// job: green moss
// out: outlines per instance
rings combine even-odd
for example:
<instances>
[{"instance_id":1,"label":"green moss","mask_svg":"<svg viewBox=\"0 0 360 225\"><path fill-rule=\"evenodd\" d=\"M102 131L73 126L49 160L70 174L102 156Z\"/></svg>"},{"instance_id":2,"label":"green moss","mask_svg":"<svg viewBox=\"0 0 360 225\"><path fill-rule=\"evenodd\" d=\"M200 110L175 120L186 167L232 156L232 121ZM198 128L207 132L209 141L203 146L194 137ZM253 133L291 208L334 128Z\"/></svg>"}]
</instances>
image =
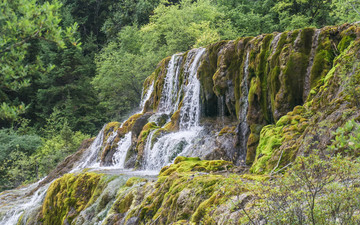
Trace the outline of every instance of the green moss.
<instances>
[{"instance_id":1,"label":"green moss","mask_svg":"<svg viewBox=\"0 0 360 225\"><path fill-rule=\"evenodd\" d=\"M171 165L168 167L164 167L160 172L159 176L168 176L175 172L178 173L188 172L192 171L211 172L227 170L233 167L232 163L230 162L225 161L221 160L215 160L211 161L205 160L201 161L199 158L195 158L177 157L175 160L176 163Z\"/></svg>"},{"instance_id":2,"label":"green moss","mask_svg":"<svg viewBox=\"0 0 360 225\"><path fill-rule=\"evenodd\" d=\"M273 125L268 125L263 128L260 135L260 140L259 144L257 148L257 152L256 159L252 166L250 170L253 173L264 173L266 168L266 164L269 159L271 158L273 151L281 146L283 138L280 133L279 131L280 131L282 127L277 127Z\"/></svg>"},{"instance_id":3,"label":"green moss","mask_svg":"<svg viewBox=\"0 0 360 225\"><path fill-rule=\"evenodd\" d=\"M128 120L124 122L122 126L119 130L122 135L123 135L129 132L132 128L138 118L139 118L144 114L140 113L139 114L135 114L130 117L129 118Z\"/></svg>"},{"instance_id":4,"label":"green moss","mask_svg":"<svg viewBox=\"0 0 360 225\"><path fill-rule=\"evenodd\" d=\"M153 100L153 104L152 106L154 111L157 111L158 106L161 98L162 92L167 71L167 66L171 58L170 56L161 61L157 67L155 71L154 78L155 82L154 87L154 95L152 96Z\"/></svg>"},{"instance_id":5,"label":"green moss","mask_svg":"<svg viewBox=\"0 0 360 225\"><path fill-rule=\"evenodd\" d=\"M136 184L143 182L146 182L147 180L143 178L136 177L132 177L128 179L125 185L127 187L131 187Z\"/></svg>"},{"instance_id":6,"label":"green moss","mask_svg":"<svg viewBox=\"0 0 360 225\"><path fill-rule=\"evenodd\" d=\"M159 128L156 124L155 122L149 122L143 127L138 137L136 146L137 158L137 163L136 167L140 166L139 163L142 160L146 143L148 137L151 131Z\"/></svg>"},{"instance_id":7,"label":"green moss","mask_svg":"<svg viewBox=\"0 0 360 225\"><path fill-rule=\"evenodd\" d=\"M351 42L356 39L356 35L357 31L355 30L357 30L356 26L351 26L345 30L341 32L341 36L342 38L338 45L337 46L337 50L338 48L339 52L343 52L349 45L350 47Z\"/></svg>"},{"instance_id":8,"label":"green moss","mask_svg":"<svg viewBox=\"0 0 360 225\"><path fill-rule=\"evenodd\" d=\"M197 223L201 221L205 215L208 209L209 211L214 202L216 198L216 195L212 195L210 198L202 202L198 207L195 212L192 216L191 218L191 222L193 222Z\"/></svg>"},{"instance_id":9,"label":"green moss","mask_svg":"<svg viewBox=\"0 0 360 225\"><path fill-rule=\"evenodd\" d=\"M84 173L79 175L67 174L60 178L54 181L50 186L47 192L42 208L42 220L44 224L63 224L65 220L69 223L83 210L85 209L87 205L95 191L102 175L93 173Z\"/></svg>"},{"instance_id":10,"label":"green moss","mask_svg":"<svg viewBox=\"0 0 360 225\"><path fill-rule=\"evenodd\" d=\"M104 142L106 142L106 141L113 131L117 130L120 127L121 123L117 122L111 122L107 124L104 130Z\"/></svg>"},{"instance_id":11,"label":"green moss","mask_svg":"<svg viewBox=\"0 0 360 225\"><path fill-rule=\"evenodd\" d=\"M235 128L235 126L229 127L230 126L226 126L222 128L218 134L218 136L221 136L225 134L230 134L235 135L236 126Z\"/></svg>"}]
</instances>

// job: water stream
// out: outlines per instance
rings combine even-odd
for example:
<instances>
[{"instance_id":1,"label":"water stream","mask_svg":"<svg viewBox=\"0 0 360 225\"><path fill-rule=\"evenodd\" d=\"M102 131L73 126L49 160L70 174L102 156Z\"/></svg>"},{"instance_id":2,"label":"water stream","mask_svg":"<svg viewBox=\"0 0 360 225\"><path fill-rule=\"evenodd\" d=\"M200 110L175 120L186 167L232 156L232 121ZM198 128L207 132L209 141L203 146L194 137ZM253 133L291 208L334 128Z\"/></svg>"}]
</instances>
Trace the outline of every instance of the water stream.
<instances>
[{"instance_id":1,"label":"water stream","mask_svg":"<svg viewBox=\"0 0 360 225\"><path fill-rule=\"evenodd\" d=\"M244 65L244 73L243 79L241 83L241 88L240 107L239 122L238 129L240 146L239 157L240 161L245 161L247 148L247 142L249 135L250 131L248 122L247 121L248 104L249 82L248 83L249 75L249 54L250 56L249 49L246 54L246 57Z\"/></svg>"},{"instance_id":2,"label":"water stream","mask_svg":"<svg viewBox=\"0 0 360 225\"><path fill-rule=\"evenodd\" d=\"M304 82L304 87L303 100L305 101L310 91L311 87L310 81L311 79L311 72L313 65L316 51L318 44L319 36L321 31L320 29L316 29L313 37L311 50L309 58L309 63L307 69L307 71Z\"/></svg>"}]
</instances>

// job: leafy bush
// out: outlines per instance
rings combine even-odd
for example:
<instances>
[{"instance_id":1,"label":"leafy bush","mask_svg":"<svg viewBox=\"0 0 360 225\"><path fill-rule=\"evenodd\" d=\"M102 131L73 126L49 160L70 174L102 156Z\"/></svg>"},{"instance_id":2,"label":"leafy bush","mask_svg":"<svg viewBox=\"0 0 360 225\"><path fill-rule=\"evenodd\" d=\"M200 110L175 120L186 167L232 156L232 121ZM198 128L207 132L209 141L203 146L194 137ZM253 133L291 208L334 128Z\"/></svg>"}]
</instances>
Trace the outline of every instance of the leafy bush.
<instances>
[{"instance_id":1,"label":"leafy bush","mask_svg":"<svg viewBox=\"0 0 360 225\"><path fill-rule=\"evenodd\" d=\"M252 191L254 196L251 203L250 212L245 211L242 223L291 224L360 224L360 210L360 158L358 158L360 146L360 124L353 119L348 121L334 132L335 136L331 143L326 150L321 152L316 150L309 156L298 156L290 169L288 169L284 175L273 178L268 181L249 184L248 189Z\"/></svg>"},{"instance_id":2,"label":"leafy bush","mask_svg":"<svg viewBox=\"0 0 360 225\"><path fill-rule=\"evenodd\" d=\"M283 177L264 182L258 182L255 184L251 184L249 188L253 193L255 197L252 202L253 207L251 213L248 212L244 222L274 224L359 224L360 220L358 215L360 206L360 191L359 187L360 183L359 175L360 171L360 165L358 160L352 161L347 158L340 156L322 158L318 154L314 154L307 157L298 157L292 168L287 171Z\"/></svg>"},{"instance_id":3,"label":"leafy bush","mask_svg":"<svg viewBox=\"0 0 360 225\"><path fill-rule=\"evenodd\" d=\"M334 133L335 137L332 143L328 148L328 151L335 153L344 153L348 155L357 157L360 156L360 124L358 123L353 119L348 121L347 121L344 126L338 128Z\"/></svg>"},{"instance_id":4,"label":"leafy bush","mask_svg":"<svg viewBox=\"0 0 360 225\"><path fill-rule=\"evenodd\" d=\"M21 134L22 129L15 131L12 129L4 129L0 130L0 191L17 187L23 183L31 182L42 177L47 175L60 162L67 156L75 152L79 147L83 140L90 137L78 131L74 132L70 129L66 121L62 126L61 130L54 125L59 125L51 118L49 118L47 127L46 138L40 138L40 136L33 134Z\"/></svg>"}]
</instances>

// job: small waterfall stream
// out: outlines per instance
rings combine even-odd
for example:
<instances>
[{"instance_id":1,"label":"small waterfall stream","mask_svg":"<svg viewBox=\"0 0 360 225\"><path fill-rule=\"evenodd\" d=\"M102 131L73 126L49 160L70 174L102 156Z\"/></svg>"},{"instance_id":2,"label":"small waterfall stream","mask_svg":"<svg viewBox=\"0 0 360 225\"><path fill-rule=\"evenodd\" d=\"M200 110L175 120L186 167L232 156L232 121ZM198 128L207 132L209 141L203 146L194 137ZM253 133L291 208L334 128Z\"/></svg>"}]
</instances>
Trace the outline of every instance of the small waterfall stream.
<instances>
[{"instance_id":1,"label":"small waterfall stream","mask_svg":"<svg viewBox=\"0 0 360 225\"><path fill-rule=\"evenodd\" d=\"M201 48L197 49L194 49L189 52L185 62L184 75L187 79L183 86L184 96L182 102L182 106L180 110L180 131L173 133L167 134L161 137L154 143L152 143L153 136L156 130L151 131L147 139L145 147L145 153L143 167L146 170L160 170L165 165L172 162L176 157L185 151L190 147L193 140L201 129L199 126L200 108L200 83L197 77L197 71L200 65L201 56L205 53L205 48ZM169 63L168 75L176 77L178 76L178 72L170 72L172 71L180 71L180 64L175 69L173 63ZM173 90L168 90L171 95L180 91L175 85L172 85ZM174 55L171 60L175 62L176 58L180 58L179 55ZM164 111L170 112L175 110L165 110ZM172 80L175 78L166 78ZM173 108L170 104L169 108Z\"/></svg>"},{"instance_id":2,"label":"small waterfall stream","mask_svg":"<svg viewBox=\"0 0 360 225\"><path fill-rule=\"evenodd\" d=\"M126 134L124 138L119 141L118 144L117 150L114 154L112 160L113 158L114 165L113 163L113 167L121 169L124 169L125 161L127 153L131 146L131 137L132 133L130 132Z\"/></svg>"},{"instance_id":3,"label":"small waterfall stream","mask_svg":"<svg viewBox=\"0 0 360 225\"><path fill-rule=\"evenodd\" d=\"M169 62L167 69L167 73L164 81L164 85L161 97L158 109L158 113L159 112L170 114L177 110L177 104L175 104L179 91L179 77L182 59L182 54L174 54Z\"/></svg>"},{"instance_id":4,"label":"small waterfall stream","mask_svg":"<svg viewBox=\"0 0 360 225\"><path fill-rule=\"evenodd\" d=\"M147 92L142 94L142 98L140 102L140 105L139 105L141 109L143 109L145 105L146 101L148 101L151 96L152 93L154 89L154 81L153 81L149 88L145 91ZM143 91L141 92L144 92L144 88Z\"/></svg>"},{"instance_id":5,"label":"small waterfall stream","mask_svg":"<svg viewBox=\"0 0 360 225\"><path fill-rule=\"evenodd\" d=\"M183 130L189 129L195 127L199 125L200 109L200 82L197 78L197 71L200 65L200 57L205 53L205 48L194 49L194 52L189 51L189 54L194 53L194 58L191 62L190 67L184 67L188 70L184 71L188 74L188 84L184 88L184 92L185 92L183 101L183 105L180 112L180 129Z\"/></svg>"},{"instance_id":6,"label":"small waterfall stream","mask_svg":"<svg viewBox=\"0 0 360 225\"><path fill-rule=\"evenodd\" d=\"M106 125L104 125L102 129L97 136L88 149L85 151L81 161L80 162L76 167L72 169L71 173L74 172L75 172L88 167L92 167L97 161L98 160L98 156L102 146L103 146L104 132Z\"/></svg>"},{"instance_id":7,"label":"small waterfall stream","mask_svg":"<svg viewBox=\"0 0 360 225\"><path fill-rule=\"evenodd\" d=\"M248 101L249 85L248 81L249 77L249 57L250 53L249 49L246 54L246 57L244 65L244 75L241 84L240 110L239 119L240 122L238 126L239 139L240 147L239 158L241 161L245 161L247 148L247 140L249 136L250 131L248 121L247 123Z\"/></svg>"},{"instance_id":8,"label":"small waterfall stream","mask_svg":"<svg viewBox=\"0 0 360 225\"><path fill-rule=\"evenodd\" d=\"M312 42L311 52L310 53L309 62L304 82L304 90L303 97L304 101L305 101L310 91L311 87L310 81L311 77L311 72L313 65L316 51L318 44L319 36L321 31L320 29L316 29L314 34Z\"/></svg>"}]
</instances>

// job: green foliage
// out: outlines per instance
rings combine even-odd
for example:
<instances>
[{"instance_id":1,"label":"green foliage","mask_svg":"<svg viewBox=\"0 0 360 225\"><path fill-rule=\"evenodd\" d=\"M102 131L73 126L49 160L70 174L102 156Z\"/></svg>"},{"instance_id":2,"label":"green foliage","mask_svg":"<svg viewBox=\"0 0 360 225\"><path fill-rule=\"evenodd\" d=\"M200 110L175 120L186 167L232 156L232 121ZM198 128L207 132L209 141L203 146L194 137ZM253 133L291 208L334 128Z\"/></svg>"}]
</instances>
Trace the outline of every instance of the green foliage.
<instances>
[{"instance_id":1,"label":"green foliage","mask_svg":"<svg viewBox=\"0 0 360 225\"><path fill-rule=\"evenodd\" d=\"M36 161L37 167L37 177L42 177L49 173L53 169L55 168L58 163L65 159L65 157L73 153L77 150L84 139L88 139L90 137L87 135L85 135L80 132L81 131L73 132L68 125L66 121L59 134L47 139L43 139L43 143L41 147L37 149L36 153L32 155L33 159Z\"/></svg>"},{"instance_id":2,"label":"green foliage","mask_svg":"<svg viewBox=\"0 0 360 225\"><path fill-rule=\"evenodd\" d=\"M142 82L153 68L146 59L142 58L139 51L140 47L140 33L136 27L125 27L119 34L119 41L109 43L102 51L100 55L96 58L97 70L97 76L93 79L92 83L100 93L101 104L107 109L108 115L120 119L126 111L127 112L136 107L141 96L141 90Z\"/></svg>"},{"instance_id":3,"label":"green foliage","mask_svg":"<svg viewBox=\"0 0 360 225\"><path fill-rule=\"evenodd\" d=\"M108 39L112 39L116 38L116 36L124 27L135 24L142 25L149 23L149 17L152 13L154 8L159 4L160 0L122 0L112 5L108 9L108 13L112 15L107 17L103 25L101 30L106 34Z\"/></svg>"},{"instance_id":4,"label":"green foliage","mask_svg":"<svg viewBox=\"0 0 360 225\"><path fill-rule=\"evenodd\" d=\"M60 28L60 18L59 11L61 4L56 0L51 3L47 2L40 4L35 0L20 0L12 1L2 0L0 4L1 11L0 16L1 37L0 42L0 93L7 95L12 92L16 92L23 88L31 85L31 74L38 71L47 72L51 70L53 66L44 64L41 58L36 55L29 57L32 53L29 50L32 43L36 40L43 40L56 43L60 47L65 48L64 38L67 37L72 43L76 43L72 35L76 31L77 27L76 23L64 30ZM9 119L9 109L19 108L16 105L11 107L12 103L8 98L3 100L6 100L3 104L7 104L10 106L1 108L1 113L8 116L1 116L1 119L7 119L14 120L13 117L22 112L13 109Z\"/></svg>"},{"instance_id":5,"label":"green foliage","mask_svg":"<svg viewBox=\"0 0 360 225\"><path fill-rule=\"evenodd\" d=\"M340 127L333 133L335 136L334 140L333 140L331 145L328 147L328 151L330 151L336 153L343 153L347 155L358 157L360 156L360 124L353 119L348 121L343 125L345 126Z\"/></svg>"},{"instance_id":6,"label":"green foliage","mask_svg":"<svg viewBox=\"0 0 360 225\"><path fill-rule=\"evenodd\" d=\"M162 3L154 10L154 14L150 18L150 22L140 28L136 25L123 27L119 33L116 40L109 43L96 58L97 70L97 74L92 83L99 92L102 103L107 109L108 115L117 119L122 118L129 111L136 107L141 97L141 87L144 80L154 70L157 63L164 57L180 51L186 51L193 47L203 46L221 39L228 39L236 37L230 22L226 17L224 13L220 10L208 0L204 0L193 2L188 0L184 0L177 4Z\"/></svg>"},{"instance_id":7,"label":"green foliage","mask_svg":"<svg viewBox=\"0 0 360 225\"><path fill-rule=\"evenodd\" d=\"M333 23L334 19L330 17L329 13L331 4L331 0L317 0L313 1L307 0L282 0L277 2L271 10L272 11L278 14L279 24L282 30L288 30L301 28L309 26L322 27L325 25Z\"/></svg>"},{"instance_id":8,"label":"green foliage","mask_svg":"<svg viewBox=\"0 0 360 225\"><path fill-rule=\"evenodd\" d=\"M30 182L45 176L61 162L67 156L73 153L77 150L84 139L89 139L88 135L83 134L79 131L75 132L71 130L66 120L56 120L55 115L51 115L45 128L49 130L43 133L46 138L40 138L40 136L33 134L26 134L26 130L22 127L20 127L17 132L12 129L0 129L0 172L1 176L0 183L0 190L14 188L25 182Z\"/></svg>"},{"instance_id":9,"label":"green foliage","mask_svg":"<svg viewBox=\"0 0 360 225\"><path fill-rule=\"evenodd\" d=\"M298 157L292 168L281 178L270 180L266 182L258 182L250 186L248 190L252 190L255 196L252 203L257 207L258 217L254 218L254 214L248 213L248 219L260 221L262 217L268 224L358 224L360 220L357 215L356 212L360 206L360 191L358 187L359 183L358 173L360 172L360 166L359 161L352 161L339 155L332 157L320 157L319 154L313 154L307 157Z\"/></svg>"},{"instance_id":10,"label":"green foliage","mask_svg":"<svg viewBox=\"0 0 360 225\"><path fill-rule=\"evenodd\" d=\"M0 172L1 176L0 183L0 190L16 187L24 181L30 178L33 174L31 173L34 171L29 169L31 162L29 158L36 150L40 146L42 142L40 137L36 135L32 134L28 134L22 135L17 133L11 129L0 129Z\"/></svg>"},{"instance_id":11,"label":"green foliage","mask_svg":"<svg viewBox=\"0 0 360 225\"><path fill-rule=\"evenodd\" d=\"M91 57L83 55L83 51L73 46L69 46L63 50L54 49L55 46L43 45L44 51L44 57L50 55L47 61L57 66L46 76L42 76L36 83L38 86L31 101L36 107L32 109L36 112L36 116L38 120L38 126L43 126L49 115L56 111L59 117L67 120L72 130L78 130L86 133L95 134L99 128L105 121L103 113L104 109L99 104L99 100L95 90L90 83L91 79L91 75L95 73L95 69Z\"/></svg>"},{"instance_id":12,"label":"green foliage","mask_svg":"<svg viewBox=\"0 0 360 225\"><path fill-rule=\"evenodd\" d=\"M360 1L358 0L333 0L332 3L332 11L329 13L333 16L338 18L338 22L340 23L344 23L355 22L360 20Z\"/></svg>"},{"instance_id":13,"label":"green foliage","mask_svg":"<svg viewBox=\"0 0 360 225\"><path fill-rule=\"evenodd\" d=\"M174 53L178 51L186 51L192 48L206 45L222 39L232 39L236 37L236 35L229 19L227 19L225 14L208 0L201 0L197 1L183 0L178 4L168 6L161 3L154 11L154 15L150 19L150 23L141 28L145 39L143 47L144 51L163 51L163 57Z\"/></svg>"}]
</instances>

